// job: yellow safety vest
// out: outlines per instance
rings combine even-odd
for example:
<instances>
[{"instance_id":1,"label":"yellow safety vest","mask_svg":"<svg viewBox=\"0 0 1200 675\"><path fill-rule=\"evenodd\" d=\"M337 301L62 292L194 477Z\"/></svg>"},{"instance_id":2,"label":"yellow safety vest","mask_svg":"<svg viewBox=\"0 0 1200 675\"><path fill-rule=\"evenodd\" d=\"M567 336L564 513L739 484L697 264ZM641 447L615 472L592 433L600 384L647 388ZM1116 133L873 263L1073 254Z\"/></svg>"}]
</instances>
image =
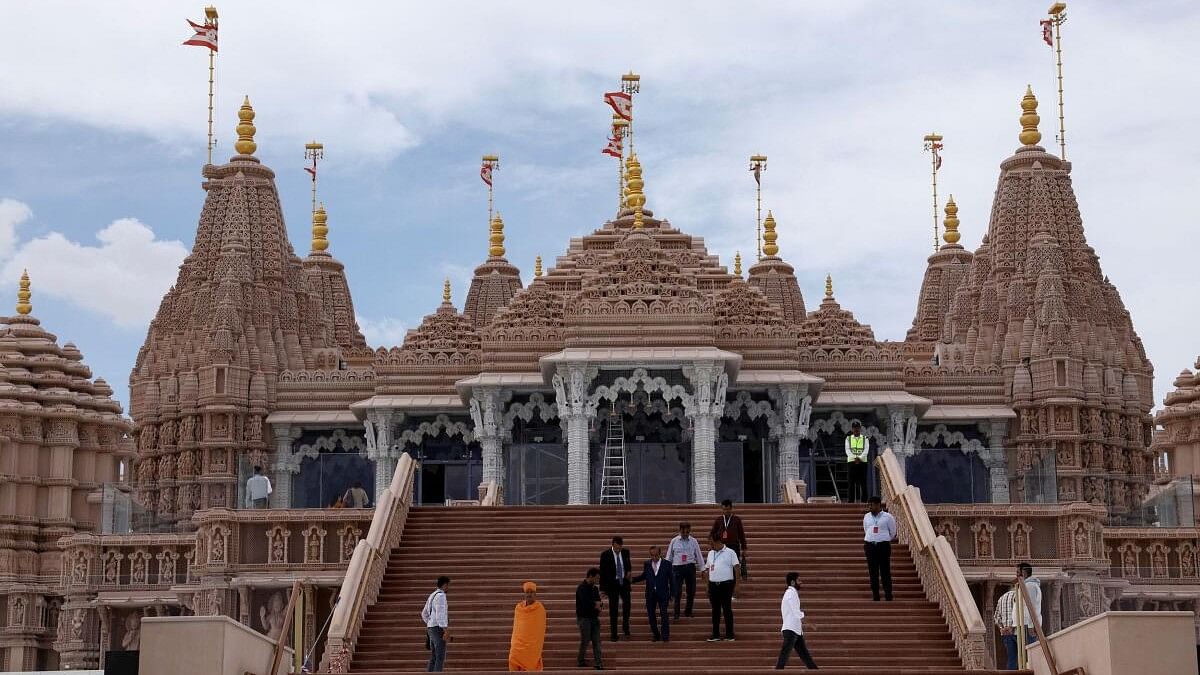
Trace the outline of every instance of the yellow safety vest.
<instances>
[{"instance_id":1,"label":"yellow safety vest","mask_svg":"<svg viewBox=\"0 0 1200 675\"><path fill-rule=\"evenodd\" d=\"M851 453L857 457L862 457L865 451L865 442L866 438L865 435L856 436L852 435L849 437Z\"/></svg>"}]
</instances>

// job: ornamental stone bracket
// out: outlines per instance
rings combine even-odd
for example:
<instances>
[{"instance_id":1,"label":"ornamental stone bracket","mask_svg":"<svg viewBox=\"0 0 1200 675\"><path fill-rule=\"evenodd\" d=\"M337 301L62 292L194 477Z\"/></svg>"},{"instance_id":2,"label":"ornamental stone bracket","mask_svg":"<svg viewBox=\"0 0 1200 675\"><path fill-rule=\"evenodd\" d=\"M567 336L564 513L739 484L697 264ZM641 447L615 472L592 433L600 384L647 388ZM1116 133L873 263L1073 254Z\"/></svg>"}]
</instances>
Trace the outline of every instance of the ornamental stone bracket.
<instances>
[{"instance_id":1,"label":"ornamental stone bracket","mask_svg":"<svg viewBox=\"0 0 1200 675\"><path fill-rule=\"evenodd\" d=\"M598 373L598 369L585 363L560 363L551 380L556 394L556 405L559 419L565 421L568 452L568 503L573 505L588 504L590 500L589 442L588 429L590 420L594 417L599 399L593 402L589 395L589 386Z\"/></svg>"},{"instance_id":2,"label":"ornamental stone bracket","mask_svg":"<svg viewBox=\"0 0 1200 675\"><path fill-rule=\"evenodd\" d=\"M487 483L493 481L501 485L503 475L501 457L503 406L511 396L511 391L503 391L497 387L473 387L469 410L473 426L473 433L481 448L482 468L482 482Z\"/></svg>"},{"instance_id":3,"label":"ornamental stone bracket","mask_svg":"<svg viewBox=\"0 0 1200 675\"><path fill-rule=\"evenodd\" d=\"M770 414L768 420L771 437L779 438L778 469L779 482L781 486L788 482L800 479L799 443L808 433L812 410L812 397L808 393L808 384L786 384L768 388L768 395L775 404L777 411Z\"/></svg>"},{"instance_id":4,"label":"ornamental stone bracket","mask_svg":"<svg viewBox=\"0 0 1200 675\"><path fill-rule=\"evenodd\" d=\"M917 429L917 416L913 406L888 406L887 410L889 421L889 443L894 452L901 469L905 468L907 458L914 456L918 452Z\"/></svg>"},{"instance_id":5,"label":"ornamental stone bracket","mask_svg":"<svg viewBox=\"0 0 1200 675\"><path fill-rule=\"evenodd\" d=\"M683 366L682 373L693 386L692 394L681 396L684 403L685 415L693 421L693 503L710 504L716 501L716 479L715 456L716 427L724 413L726 405L726 395L729 379L722 361L698 361Z\"/></svg>"}]
</instances>

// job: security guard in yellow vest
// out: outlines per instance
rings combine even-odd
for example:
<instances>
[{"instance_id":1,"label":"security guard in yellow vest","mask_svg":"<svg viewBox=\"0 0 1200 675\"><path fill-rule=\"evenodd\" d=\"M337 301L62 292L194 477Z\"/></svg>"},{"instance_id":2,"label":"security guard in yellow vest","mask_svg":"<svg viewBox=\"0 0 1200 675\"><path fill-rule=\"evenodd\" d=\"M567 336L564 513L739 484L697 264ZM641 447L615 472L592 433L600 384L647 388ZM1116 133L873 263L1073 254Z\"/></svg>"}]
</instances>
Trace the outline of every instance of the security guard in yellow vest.
<instances>
[{"instance_id":1,"label":"security guard in yellow vest","mask_svg":"<svg viewBox=\"0 0 1200 675\"><path fill-rule=\"evenodd\" d=\"M867 486L868 464L870 452L870 441L862 432L860 422L854 421L851 426L851 431L845 440L845 452L848 464L850 488L849 500L853 502L865 502L867 498Z\"/></svg>"}]
</instances>

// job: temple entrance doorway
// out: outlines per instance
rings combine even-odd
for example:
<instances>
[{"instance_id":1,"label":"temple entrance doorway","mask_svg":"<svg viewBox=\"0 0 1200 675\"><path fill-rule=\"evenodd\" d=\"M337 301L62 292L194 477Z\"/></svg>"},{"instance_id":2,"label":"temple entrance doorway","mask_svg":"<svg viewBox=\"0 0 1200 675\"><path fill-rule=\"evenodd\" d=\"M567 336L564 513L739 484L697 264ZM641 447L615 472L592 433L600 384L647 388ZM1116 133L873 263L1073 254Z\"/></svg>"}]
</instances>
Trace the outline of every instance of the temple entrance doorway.
<instances>
[{"instance_id":1,"label":"temple entrance doorway","mask_svg":"<svg viewBox=\"0 0 1200 675\"><path fill-rule=\"evenodd\" d=\"M465 444L460 436L448 437L444 433L436 437L428 437L418 446L404 450L417 460L418 466L414 489L414 503L421 505L445 505L448 500L466 500L476 498L479 484L482 479L482 466L480 450L476 443Z\"/></svg>"},{"instance_id":2,"label":"temple entrance doorway","mask_svg":"<svg viewBox=\"0 0 1200 675\"><path fill-rule=\"evenodd\" d=\"M722 420L718 430L718 440L716 444L717 502L728 498L736 503L768 503L777 501L776 452L774 441L768 440L769 430L765 416L751 420L743 411L738 417L727 417Z\"/></svg>"},{"instance_id":3,"label":"temple entrance doorway","mask_svg":"<svg viewBox=\"0 0 1200 675\"><path fill-rule=\"evenodd\" d=\"M561 427L554 418L547 422L535 417L527 422L520 419L515 420L512 432L512 442L505 450L506 483L504 489L504 499L506 504L527 505L564 505L568 503L567 448L563 440Z\"/></svg>"}]
</instances>

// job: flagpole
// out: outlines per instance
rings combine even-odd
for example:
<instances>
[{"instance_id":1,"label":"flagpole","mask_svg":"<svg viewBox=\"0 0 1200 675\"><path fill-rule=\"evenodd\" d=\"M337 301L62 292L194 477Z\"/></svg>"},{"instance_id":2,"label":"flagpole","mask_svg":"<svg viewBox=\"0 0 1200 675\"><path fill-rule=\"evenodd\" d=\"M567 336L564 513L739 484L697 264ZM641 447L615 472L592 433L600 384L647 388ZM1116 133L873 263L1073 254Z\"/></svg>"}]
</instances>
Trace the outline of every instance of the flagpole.
<instances>
[{"instance_id":1,"label":"flagpole","mask_svg":"<svg viewBox=\"0 0 1200 675\"><path fill-rule=\"evenodd\" d=\"M317 209L317 176L318 160L323 158L323 144L314 140L305 145L305 158L311 160L312 164L310 172L312 185L311 188L312 212L315 213Z\"/></svg>"},{"instance_id":2,"label":"flagpole","mask_svg":"<svg viewBox=\"0 0 1200 675\"><path fill-rule=\"evenodd\" d=\"M482 160L484 166L488 168L489 172L489 180L487 181L488 189L488 221L489 228L494 214L494 189L493 191L494 171L499 167L499 155L490 154L488 155L483 155Z\"/></svg>"},{"instance_id":3,"label":"flagpole","mask_svg":"<svg viewBox=\"0 0 1200 675\"><path fill-rule=\"evenodd\" d=\"M943 136L934 132L924 136L925 150L931 152L931 171L933 238L933 250L937 252L939 235L938 216L937 175L939 168L940 151L942 147Z\"/></svg>"},{"instance_id":4,"label":"flagpole","mask_svg":"<svg viewBox=\"0 0 1200 675\"><path fill-rule=\"evenodd\" d=\"M1061 38L1061 26L1066 20L1065 10L1067 4L1063 2L1054 2L1048 11L1055 29L1055 44L1057 60L1058 104L1060 127L1059 135L1060 153L1061 159L1066 160L1065 141L1065 126L1063 84L1063 68Z\"/></svg>"},{"instance_id":5,"label":"flagpole","mask_svg":"<svg viewBox=\"0 0 1200 675\"><path fill-rule=\"evenodd\" d=\"M208 107L207 159L207 164L212 164L212 156L214 143L213 138L214 102L215 50L210 48L209 53ZM205 6L206 22L217 29L218 15L215 6Z\"/></svg>"},{"instance_id":6,"label":"flagpole","mask_svg":"<svg viewBox=\"0 0 1200 675\"><path fill-rule=\"evenodd\" d=\"M756 241L757 259L761 261L762 255L762 227L761 204L761 173L766 170L767 156L756 154L750 157L750 170L754 172L756 183Z\"/></svg>"},{"instance_id":7,"label":"flagpole","mask_svg":"<svg viewBox=\"0 0 1200 675\"><path fill-rule=\"evenodd\" d=\"M630 107L627 132L629 143L629 156L635 156L634 145L633 108L633 95L640 92L640 76L631 71L621 77L621 91L626 94L630 95Z\"/></svg>"},{"instance_id":8,"label":"flagpole","mask_svg":"<svg viewBox=\"0 0 1200 675\"><path fill-rule=\"evenodd\" d=\"M624 205L624 185L623 154L624 140L628 134L629 122L615 113L612 116L612 127L613 137L617 139L621 143L622 155L617 157L618 195L618 205L617 216L619 219L621 210Z\"/></svg>"}]
</instances>

